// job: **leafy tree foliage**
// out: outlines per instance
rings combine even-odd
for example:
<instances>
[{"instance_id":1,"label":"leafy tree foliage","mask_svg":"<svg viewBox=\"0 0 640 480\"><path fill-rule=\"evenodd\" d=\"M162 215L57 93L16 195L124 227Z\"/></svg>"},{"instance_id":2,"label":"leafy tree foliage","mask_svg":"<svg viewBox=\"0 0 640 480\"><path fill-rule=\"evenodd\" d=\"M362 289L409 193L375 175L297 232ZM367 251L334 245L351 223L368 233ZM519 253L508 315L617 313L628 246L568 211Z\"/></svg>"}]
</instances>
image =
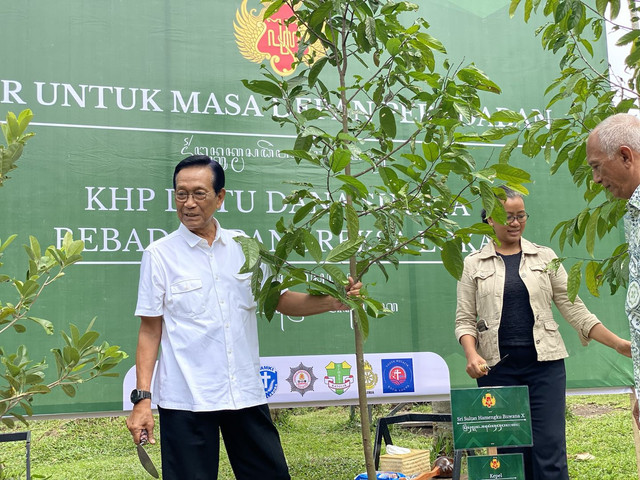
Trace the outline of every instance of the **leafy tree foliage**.
<instances>
[{"instance_id":1,"label":"leafy tree foliage","mask_svg":"<svg viewBox=\"0 0 640 480\"><path fill-rule=\"evenodd\" d=\"M549 129L533 128L521 135L524 154L532 157L542 153L551 166L551 172L555 173L561 168L567 168L575 185L582 190L587 206L573 217L558 224L554 230L561 248L583 242L589 255L589 259L578 259L569 269L569 294L573 299L577 295L583 274L586 285L593 295L598 296L600 287L607 283L612 293L627 283L627 243L617 246L606 259L594 258L595 243L618 225L625 211L626 201L615 198L600 185L594 182L586 158L586 137L599 122L613 114L637 109L640 87L640 29L616 23L622 7L630 9L632 24L637 25L638 7L635 2L623 3L618 0L597 0L593 3L574 0L512 0L509 13L514 16L522 5L525 21L529 21L536 15L546 19L547 23L537 30L544 48L558 55L560 74L545 92L551 96L548 107L564 99L571 104L564 116L553 119ZM616 76L607 62L600 62L594 54L594 46L603 39L607 26L622 33L617 45L630 48L625 60L629 75L627 80Z\"/></svg>"},{"instance_id":2,"label":"leafy tree foliage","mask_svg":"<svg viewBox=\"0 0 640 480\"><path fill-rule=\"evenodd\" d=\"M104 342L98 343L100 334L92 329L95 317L83 333L73 324L69 324L69 333L62 331L63 345L51 350L55 360L56 372L54 379L46 377L45 372L49 365L46 359L36 362L30 358L26 345L20 345L13 354L0 346L0 360L2 367L0 374L0 415L4 424L10 427L14 424L12 417L27 423L23 414L32 415L31 401L35 395L48 393L58 386L70 397L74 397L78 385L94 378L118 375L110 371L128 355L117 346ZM55 330L53 323L48 320L31 315L30 310L46 288L63 277L67 268L81 259L81 254L84 246L82 241L75 240L67 233L60 249L52 245L43 250L35 237L29 236L29 244L24 246L28 257L27 273L23 280L6 274L0 274L0 282L10 284L16 289L14 298L0 301L0 335L11 330L18 333L26 333L29 322L37 324L52 336ZM1 166L0 187L8 177L7 173L15 168L26 142L34 134L25 132L33 116L30 110L25 110L17 117L10 111L1 127L8 146L0 145L0 158ZM0 260L17 235L13 234L4 241L0 240Z\"/></svg>"},{"instance_id":3,"label":"leafy tree foliage","mask_svg":"<svg viewBox=\"0 0 640 480\"><path fill-rule=\"evenodd\" d=\"M445 268L458 279L464 266L460 248L473 234L494 235L489 225L481 223L461 228L452 215L456 206L483 206L495 219L506 221L504 209L495 196L505 196L496 184L505 184L524 193L529 174L508 164L506 155L493 164L478 164L468 146L469 142L492 142L518 132L517 127L489 128L479 133L467 127L472 118L481 118L492 124L522 121L520 114L503 110L489 117L483 113L480 94L484 92L499 94L501 89L475 65L452 65L446 58L446 46L428 33L429 22L416 16L417 5L406 1L350 0L276 0L267 7L262 17L267 18L281 8L289 8L298 26L298 74L290 78L277 77L265 70L262 79L244 81L246 88L265 97L268 107L287 112L273 119L297 133L293 148L284 152L297 162L314 166L319 180L298 181L285 201L298 209L291 218L280 218L275 227L282 237L272 253L254 239L240 238L247 260L243 271L252 272L260 310L272 318L281 290L303 284L311 294L329 294L354 308L358 380L364 447L369 478L374 478L369 435L362 343L369 330L368 318L387 314L381 303L367 294L358 299L346 298L343 286L348 283L347 274L359 281L373 268L380 270L385 278L390 279L389 265L397 266L401 258L420 256L426 246L438 246ZM327 224L332 233L344 240L330 252L324 252L311 229L318 224ZM409 111L420 104L422 115L414 118L408 134L400 121L404 110ZM309 256L316 265L306 270L289 260ZM271 266L272 275L265 280L259 267L262 261ZM300 99L314 99L309 108L299 109ZM379 234L365 237L362 231L372 226ZM329 194L322 198L313 192L320 190ZM357 103L371 107L364 112ZM349 263L349 272L344 271L344 263Z\"/></svg>"}]
</instances>

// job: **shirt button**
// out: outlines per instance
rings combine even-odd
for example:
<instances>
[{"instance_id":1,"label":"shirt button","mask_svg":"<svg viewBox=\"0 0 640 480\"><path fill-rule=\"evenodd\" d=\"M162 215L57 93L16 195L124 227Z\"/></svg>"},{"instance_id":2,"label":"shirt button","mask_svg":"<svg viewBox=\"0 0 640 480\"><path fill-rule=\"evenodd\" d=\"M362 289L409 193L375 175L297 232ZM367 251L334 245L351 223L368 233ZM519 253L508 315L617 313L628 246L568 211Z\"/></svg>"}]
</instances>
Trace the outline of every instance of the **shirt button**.
<instances>
[{"instance_id":1,"label":"shirt button","mask_svg":"<svg viewBox=\"0 0 640 480\"><path fill-rule=\"evenodd\" d=\"M540 342L540 340L536 340L536 344L539 344Z\"/></svg>"},{"instance_id":2,"label":"shirt button","mask_svg":"<svg viewBox=\"0 0 640 480\"><path fill-rule=\"evenodd\" d=\"M224 303L224 300L220 300L220 305L224 305L225 301Z\"/></svg>"}]
</instances>

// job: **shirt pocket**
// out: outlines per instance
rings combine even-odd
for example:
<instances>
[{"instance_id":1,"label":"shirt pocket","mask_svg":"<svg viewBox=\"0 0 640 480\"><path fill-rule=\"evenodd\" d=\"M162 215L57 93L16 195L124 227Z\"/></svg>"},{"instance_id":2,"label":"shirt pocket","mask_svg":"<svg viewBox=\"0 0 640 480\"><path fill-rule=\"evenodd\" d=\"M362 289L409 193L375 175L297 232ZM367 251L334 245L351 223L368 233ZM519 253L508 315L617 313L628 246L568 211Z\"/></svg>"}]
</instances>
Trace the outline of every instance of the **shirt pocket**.
<instances>
[{"instance_id":1,"label":"shirt pocket","mask_svg":"<svg viewBox=\"0 0 640 480\"><path fill-rule=\"evenodd\" d=\"M494 292L495 272L494 270L480 270L475 273L473 277L476 285L477 291L477 296L481 298L493 293Z\"/></svg>"},{"instance_id":2,"label":"shirt pocket","mask_svg":"<svg viewBox=\"0 0 640 480\"><path fill-rule=\"evenodd\" d=\"M538 286L545 291L550 292L552 288L548 270L547 269L547 265L543 264L534 264L529 267L531 274L536 280Z\"/></svg>"},{"instance_id":3,"label":"shirt pocket","mask_svg":"<svg viewBox=\"0 0 640 480\"><path fill-rule=\"evenodd\" d=\"M548 351L556 351L562 344L562 339L561 335L559 331L559 324L552 319L548 320L544 321L543 325L545 337L544 344L544 348Z\"/></svg>"},{"instance_id":4,"label":"shirt pocket","mask_svg":"<svg viewBox=\"0 0 640 480\"><path fill-rule=\"evenodd\" d=\"M205 297L201 279L193 278L195 279L182 279L175 282L170 286L171 297L168 306L169 311L180 316L196 316L204 313L206 306Z\"/></svg>"},{"instance_id":5,"label":"shirt pocket","mask_svg":"<svg viewBox=\"0 0 640 480\"><path fill-rule=\"evenodd\" d=\"M255 309L257 305L252 290L251 283L253 275L252 273L245 273L241 274L234 274L234 294L237 300L239 307L243 309Z\"/></svg>"}]
</instances>

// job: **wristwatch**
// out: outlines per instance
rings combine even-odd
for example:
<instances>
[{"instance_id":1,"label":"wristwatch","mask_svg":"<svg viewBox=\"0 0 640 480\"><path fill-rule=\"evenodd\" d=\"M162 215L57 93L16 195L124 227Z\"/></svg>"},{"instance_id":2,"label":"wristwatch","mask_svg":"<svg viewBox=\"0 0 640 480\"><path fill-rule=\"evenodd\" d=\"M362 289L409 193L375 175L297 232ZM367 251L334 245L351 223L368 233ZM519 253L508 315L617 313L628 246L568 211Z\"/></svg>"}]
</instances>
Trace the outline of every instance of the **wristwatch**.
<instances>
[{"instance_id":1,"label":"wristwatch","mask_svg":"<svg viewBox=\"0 0 640 480\"><path fill-rule=\"evenodd\" d=\"M130 399L131 401L134 405L144 399L151 399L151 392L143 390L135 389L131 392Z\"/></svg>"}]
</instances>

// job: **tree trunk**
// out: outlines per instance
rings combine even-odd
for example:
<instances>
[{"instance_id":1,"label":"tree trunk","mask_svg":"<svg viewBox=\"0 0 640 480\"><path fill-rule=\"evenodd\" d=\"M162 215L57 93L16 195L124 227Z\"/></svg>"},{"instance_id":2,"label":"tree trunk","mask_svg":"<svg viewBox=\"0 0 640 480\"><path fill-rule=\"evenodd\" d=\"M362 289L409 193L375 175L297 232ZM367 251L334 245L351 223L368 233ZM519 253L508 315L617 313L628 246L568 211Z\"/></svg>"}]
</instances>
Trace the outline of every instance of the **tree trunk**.
<instances>
[{"instance_id":1,"label":"tree trunk","mask_svg":"<svg viewBox=\"0 0 640 480\"><path fill-rule=\"evenodd\" d=\"M371 438L370 422L368 412L368 405L365 380L364 359L364 338L359 326L359 322L357 318L357 312L353 311L355 317L354 322L357 380L361 429L366 468L367 478L371 480L376 480L376 475Z\"/></svg>"}]
</instances>

